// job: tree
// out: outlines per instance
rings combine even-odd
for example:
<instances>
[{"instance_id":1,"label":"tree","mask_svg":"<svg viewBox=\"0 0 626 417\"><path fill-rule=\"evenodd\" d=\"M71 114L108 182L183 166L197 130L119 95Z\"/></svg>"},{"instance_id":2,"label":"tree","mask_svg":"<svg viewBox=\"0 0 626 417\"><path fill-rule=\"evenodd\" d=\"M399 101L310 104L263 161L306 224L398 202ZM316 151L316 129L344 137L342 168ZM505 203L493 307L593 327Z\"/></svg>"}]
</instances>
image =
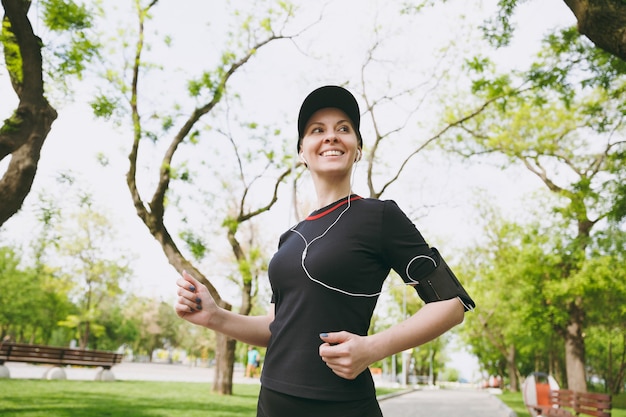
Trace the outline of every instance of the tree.
<instances>
[{"instance_id":1,"label":"tree","mask_svg":"<svg viewBox=\"0 0 626 417\"><path fill-rule=\"evenodd\" d=\"M71 38L60 43L57 48L48 50L48 62L42 56L43 40L34 33L28 14L32 2L23 0L2 0L4 15L0 40L3 47L4 62L14 91L19 102L12 116L4 121L0 129L0 161L10 155L11 159L0 181L0 226L19 210L30 190L35 177L42 147L57 116L57 112L47 99L44 84L45 75L53 74L58 81L70 76L80 76L84 69L84 63L95 55L96 45L89 40L88 31L91 24L91 11L70 1L62 0L42 0L44 23L53 33L67 35Z\"/></svg>"},{"instance_id":2,"label":"tree","mask_svg":"<svg viewBox=\"0 0 626 417\"><path fill-rule=\"evenodd\" d=\"M48 343L54 340L58 326L57 320L64 314L68 313L72 308L65 288L59 285L60 281L49 271L42 271L30 266L20 266L27 263L26 259L12 248L8 247L0 247L0 303L0 337L9 336L13 341L35 343Z\"/></svg>"},{"instance_id":3,"label":"tree","mask_svg":"<svg viewBox=\"0 0 626 417\"><path fill-rule=\"evenodd\" d=\"M584 265L578 278L585 287L589 289L585 296L594 300L598 307L589 311L587 323L591 325L588 329L585 339L588 347L586 359L586 363L589 374L596 380L604 381L604 389L613 394L618 394L624 390L624 381L626 374L626 313L621 306L626 296L626 265L624 261L626 256L626 234L621 227L613 227L603 233L590 248L592 259ZM605 308L613 305L617 308Z\"/></svg>"},{"instance_id":4,"label":"tree","mask_svg":"<svg viewBox=\"0 0 626 417\"><path fill-rule=\"evenodd\" d=\"M129 297L124 297L120 298L114 297L108 297L97 307L100 310L99 321L104 331L93 341L92 346L95 349L115 351L120 349L123 346L127 346L137 339L139 332L133 317L125 314L125 307ZM154 299L151 303L155 303Z\"/></svg>"},{"instance_id":5,"label":"tree","mask_svg":"<svg viewBox=\"0 0 626 417\"><path fill-rule=\"evenodd\" d=\"M188 325L180 321L169 304L159 300L131 295L119 312L124 322L132 332L133 336L128 338L125 342L132 350L135 355L146 355L152 362L155 350L178 345L184 335L188 334L185 330Z\"/></svg>"},{"instance_id":6,"label":"tree","mask_svg":"<svg viewBox=\"0 0 626 417\"><path fill-rule=\"evenodd\" d=\"M487 373L508 376L510 388L516 390L519 377L536 371L549 373L562 383L566 382L564 341L562 335L553 331L564 326L570 319L567 310L563 309L563 299L569 293L583 294L585 317L585 365L590 386L596 378L607 382L604 389L615 394L621 390L613 381L619 382L623 361L623 324L626 318L622 309L606 306L619 306L626 293L623 276L626 271L621 265L624 254L623 231L615 230L601 232L589 249L589 257L581 263L580 270L565 281L561 275L563 259L568 257L569 246L562 244L569 240L566 229L553 226L539 207L549 206L547 199L534 198L530 215L531 220L525 225L517 221L507 221L486 210L483 219L488 239L479 246L466 252L460 274L472 277L470 290L481 301L480 308L475 311L476 320L467 320L461 332Z\"/></svg>"},{"instance_id":7,"label":"tree","mask_svg":"<svg viewBox=\"0 0 626 417\"><path fill-rule=\"evenodd\" d=\"M49 344L66 345L71 338L60 330L58 323L68 315L75 310L75 306L71 303L69 294L72 288L72 281L62 274L59 268L51 265L48 256L52 256L53 249L57 248L60 237L57 233L58 229L58 224L61 219L61 210L54 199L40 193L36 207L38 227L32 231L34 238L31 247L35 273L41 282L39 292L45 301L39 304L39 308L33 311L32 318L38 318L37 325L41 330L40 343Z\"/></svg>"},{"instance_id":8,"label":"tree","mask_svg":"<svg viewBox=\"0 0 626 417\"><path fill-rule=\"evenodd\" d=\"M618 223L623 219L623 186L626 170L624 157L626 142L622 139L625 110L623 96L626 72L623 62L597 50L568 30L547 36L545 48L527 72L516 72L488 77L491 62L477 58L468 64L479 75L474 79L473 92L481 99L494 98L494 105L488 111L459 125L453 147L464 156L491 154L503 155L505 163L520 163L537 177L545 187L560 200L550 210L559 220L556 224L568 232L552 251L560 257L558 284L552 287L551 298L546 298L555 311L567 312L567 318L555 324L554 330L563 337L569 389L586 391L584 328L588 310L594 306L582 295L589 291L601 291L605 283L595 282L596 287L582 287L579 277L590 258L589 248L609 222Z\"/></svg>"},{"instance_id":9,"label":"tree","mask_svg":"<svg viewBox=\"0 0 626 417\"><path fill-rule=\"evenodd\" d=\"M106 217L91 206L90 196L82 199L82 210L76 213L74 218L75 222L71 225L67 225L63 235L68 236L60 245L60 252L65 262L62 268L66 275L73 277L74 286L72 293L78 308L78 312L69 316L63 321L61 325L74 329L78 338L79 346L84 349L97 343L97 339L105 333L105 328L101 319L107 305L113 305L122 293L121 284L127 279L130 274L129 260L123 255L115 252L114 247L115 236L110 223Z\"/></svg>"},{"instance_id":10,"label":"tree","mask_svg":"<svg viewBox=\"0 0 626 417\"><path fill-rule=\"evenodd\" d=\"M215 284L208 279L200 267L192 262L192 256L203 257L204 247L202 239L188 230L181 231L181 240L188 244L191 252L188 256L179 247L180 243L172 233L176 226L167 226L166 214L174 195L174 185L181 187L198 179L194 178L194 171L185 162L178 164L174 161L182 148L196 146L210 139L211 129L203 125L204 120L219 111L219 104L226 100L230 79L263 48L270 43L291 37L281 33L285 28L274 24L285 25L294 12L291 5L282 2L275 8L270 8L266 16L256 18L253 10L242 14L241 32L231 41L232 49L224 50L214 70L204 70L196 78L189 81L187 94L193 106L184 111L179 107L161 112L159 116L145 118L145 114L156 114L157 110L144 110L141 94L141 83L151 65L144 57L146 45L146 26L153 10L158 4L157 0L145 3L136 1L137 25L134 42L133 61L127 64L132 74L128 83L123 75L115 76L115 71L109 71L107 75L113 89L110 95L100 95L92 104L97 115L107 118L124 109L116 103L126 103L132 122L133 137L129 155L129 167L126 179L136 213L151 234L159 243L170 264L181 274L184 269L204 283L219 306L229 310L233 307L222 297ZM252 246L247 250L238 239L237 234L241 224L267 211L277 201L277 188L291 169L275 170L274 192L265 203L249 209L247 199L251 184L243 177L242 155L238 153L238 145L234 145L239 180L245 185L234 213L230 212L223 221L229 243L238 266L242 288L242 304L239 312L247 315L250 311L253 280L256 273L254 265L258 258L256 249ZM235 346L236 341L217 333L217 357L213 390L223 394L231 394ZM159 165L151 164L158 176L151 198L145 198L140 187L142 152L149 153L151 142L156 150L164 152ZM268 168L277 166L273 154L267 151ZM218 147L207 146L210 152L217 152ZM169 139L169 146L161 145ZM255 153L248 153L247 159Z\"/></svg>"},{"instance_id":11,"label":"tree","mask_svg":"<svg viewBox=\"0 0 626 417\"><path fill-rule=\"evenodd\" d=\"M482 220L486 234L486 240L478 246L465 251L459 273L471 278L468 286L476 298L481 300L480 308L476 310L474 320L467 320L461 331L485 371L490 375L508 376L508 384L513 392L519 390L521 377L536 370L549 371L554 375L562 375L558 360L563 356L556 346L553 329L557 322L553 314L549 313L549 302L545 301L548 283L558 279L559 254L554 254L552 242L554 232L537 224L521 225L514 222L508 222L498 216L491 207L483 207Z\"/></svg>"},{"instance_id":12,"label":"tree","mask_svg":"<svg viewBox=\"0 0 626 417\"><path fill-rule=\"evenodd\" d=\"M130 328L134 329L134 336L125 342L132 351L134 356L145 355L151 362L153 355L153 351L163 345L159 334L161 330L158 324L158 320L159 304L154 300L148 298L135 296L129 296L123 308L123 315L126 319Z\"/></svg>"},{"instance_id":13,"label":"tree","mask_svg":"<svg viewBox=\"0 0 626 417\"><path fill-rule=\"evenodd\" d=\"M32 301L28 299L34 294L38 293L36 281L32 280L32 271L24 271L19 268L20 261L17 255L12 249L5 247L0 247L0 286L2 290L0 294L0 334L3 338L10 335L13 339L24 334L30 323L28 306ZM24 289L25 284L27 288L26 293Z\"/></svg>"}]
</instances>

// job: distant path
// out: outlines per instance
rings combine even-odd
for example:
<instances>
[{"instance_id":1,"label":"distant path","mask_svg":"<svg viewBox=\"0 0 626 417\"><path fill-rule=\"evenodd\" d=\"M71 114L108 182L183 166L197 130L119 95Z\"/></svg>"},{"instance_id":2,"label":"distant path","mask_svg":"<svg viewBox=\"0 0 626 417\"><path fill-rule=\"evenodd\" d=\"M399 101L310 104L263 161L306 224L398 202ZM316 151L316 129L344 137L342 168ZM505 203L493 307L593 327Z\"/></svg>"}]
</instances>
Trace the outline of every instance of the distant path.
<instances>
[{"instance_id":1,"label":"distant path","mask_svg":"<svg viewBox=\"0 0 626 417\"><path fill-rule=\"evenodd\" d=\"M379 403L385 417L446 417L450 416L469 417L516 417L515 413L507 407L498 399L487 391L472 389L424 389L383 400Z\"/></svg>"}]
</instances>

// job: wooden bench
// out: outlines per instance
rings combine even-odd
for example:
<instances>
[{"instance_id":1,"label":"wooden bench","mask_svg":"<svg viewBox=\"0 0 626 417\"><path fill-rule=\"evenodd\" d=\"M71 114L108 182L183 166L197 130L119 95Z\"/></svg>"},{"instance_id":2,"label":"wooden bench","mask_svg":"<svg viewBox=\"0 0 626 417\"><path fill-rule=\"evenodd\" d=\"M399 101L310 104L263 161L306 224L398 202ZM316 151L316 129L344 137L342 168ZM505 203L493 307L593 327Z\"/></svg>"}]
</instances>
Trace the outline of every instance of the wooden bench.
<instances>
[{"instance_id":1,"label":"wooden bench","mask_svg":"<svg viewBox=\"0 0 626 417\"><path fill-rule=\"evenodd\" d=\"M20 362L55 365L56 377L52 377L52 370L50 369L44 374L44 378L51 379L66 379L65 374L61 367L69 365L95 367L101 367L105 372L100 372L96 375L96 379L101 380L112 380L112 374L109 370L116 364L122 363L123 354L108 351L77 349L40 345L4 342L0 344L0 366L3 366L5 362Z\"/></svg>"},{"instance_id":2,"label":"wooden bench","mask_svg":"<svg viewBox=\"0 0 626 417\"><path fill-rule=\"evenodd\" d=\"M541 406L539 411L542 416L549 417L571 417L583 415L587 415L597 417L611 417L612 400L609 394L579 392L570 390L560 389L550 391L550 406Z\"/></svg>"}]
</instances>

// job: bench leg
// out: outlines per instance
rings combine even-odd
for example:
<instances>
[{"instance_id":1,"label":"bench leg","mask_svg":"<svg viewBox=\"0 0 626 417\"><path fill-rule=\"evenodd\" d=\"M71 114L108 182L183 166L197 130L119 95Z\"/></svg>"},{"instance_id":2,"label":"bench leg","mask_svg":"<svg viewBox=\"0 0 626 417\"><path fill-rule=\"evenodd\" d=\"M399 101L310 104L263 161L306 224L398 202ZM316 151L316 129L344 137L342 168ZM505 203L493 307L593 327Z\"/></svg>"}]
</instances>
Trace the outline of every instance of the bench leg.
<instances>
[{"instance_id":1,"label":"bench leg","mask_svg":"<svg viewBox=\"0 0 626 417\"><path fill-rule=\"evenodd\" d=\"M110 369L106 369L100 368L96 374L95 380L98 381L107 381L107 382L111 381L115 381L115 378L113 373Z\"/></svg>"},{"instance_id":2,"label":"bench leg","mask_svg":"<svg viewBox=\"0 0 626 417\"><path fill-rule=\"evenodd\" d=\"M10 370L4 365L0 365L0 379L9 379L10 377Z\"/></svg>"},{"instance_id":3,"label":"bench leg","mask_svg":"<svg viewBox=\"0 0 626 417\"><path fill-rule=\"evenodd\" d=\"M67 378L65 371L62 367L56 367L56 366L48 369L44 374L43 379L52 380L66 380Z\"/></svg>"}]
</instances>

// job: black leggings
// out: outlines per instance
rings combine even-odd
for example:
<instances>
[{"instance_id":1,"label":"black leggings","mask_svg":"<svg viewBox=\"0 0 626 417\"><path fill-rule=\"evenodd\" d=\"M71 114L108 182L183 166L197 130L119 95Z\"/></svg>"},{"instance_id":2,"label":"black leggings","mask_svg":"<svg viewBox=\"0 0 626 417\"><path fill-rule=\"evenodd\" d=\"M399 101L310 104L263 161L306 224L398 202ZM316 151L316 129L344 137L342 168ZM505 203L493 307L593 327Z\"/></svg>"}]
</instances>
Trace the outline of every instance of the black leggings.
<instances>
[{"instance_id":1,"label":"black leggings","mask_svg":"<svg viewBox=\"0 0 626 417\"><path fill-rule=\"evenodd\" d=\"M383 417L377 399L374 397L360 400L342 401L330 401L310 399L291 396L261 387L257 409L257 417L370 417Z\"/></svg>"}]
</instances>

